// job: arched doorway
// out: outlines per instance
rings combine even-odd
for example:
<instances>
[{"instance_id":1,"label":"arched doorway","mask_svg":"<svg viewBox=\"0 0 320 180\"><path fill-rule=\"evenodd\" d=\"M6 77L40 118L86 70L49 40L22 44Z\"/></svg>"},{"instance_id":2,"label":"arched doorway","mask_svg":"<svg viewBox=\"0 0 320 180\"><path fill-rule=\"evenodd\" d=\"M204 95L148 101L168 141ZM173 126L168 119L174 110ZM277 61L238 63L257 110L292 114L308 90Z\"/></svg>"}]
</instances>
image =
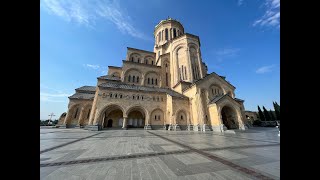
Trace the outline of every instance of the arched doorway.
<instances>
[{"instance_id":1,"label":"arched doorway","mask_svg":"<svg viewBox=\"0 0 320 180\"><path fill-rule=\"evenodd\" d=\"M144 112L141 108L137 107L130 109L127 118L128 116L127 121L127 128L144 128L145 122L145 117L146 117Z\"/></svg>"},{"instance_id":2,"label":"arched doorway","mask_svg":"<svg viewBox=\"0 0 320 180\"><path fill-rule=\"evenodd\" d=\"M110 119L107 121L107 127L112 127L113 121L114 120Z\"/></svg>"},{"instance_id":3,"label":"arched doorway","mask_svg":"<svg viewBox=\"0 0 320 180\"><path fill-rule=\"evenodd\" d=\"M122 108L116 105L112 105L107 107L106 107L104 111L102 112L101 117L101 123L103 128L120 127L122 127L123 119L123 113Z\"/></svg>"},{"instance_id":4,"label":"arched doorway","mask_svg":"<svg viewBox=\"0 0 320 180\"><path fill-rule=\"evenodd\" d=\"M232 108L228 106L224 106L221 111L222 120L224 125L229 129L239 129L237 118L237 116L236 111Z\"/></svg>"},{"instance_id":5,"label":"arched doorway","mask_svg":"<svg viewBox=\"0 0 320 180\"><path fill-rule=\"evenodd\" d=\"M187 114L185 110L179 110L176 114L176 124L178 124L179 125L181 130L185 130L187 129L188 119Z\"/></svg>"}]
</instances>

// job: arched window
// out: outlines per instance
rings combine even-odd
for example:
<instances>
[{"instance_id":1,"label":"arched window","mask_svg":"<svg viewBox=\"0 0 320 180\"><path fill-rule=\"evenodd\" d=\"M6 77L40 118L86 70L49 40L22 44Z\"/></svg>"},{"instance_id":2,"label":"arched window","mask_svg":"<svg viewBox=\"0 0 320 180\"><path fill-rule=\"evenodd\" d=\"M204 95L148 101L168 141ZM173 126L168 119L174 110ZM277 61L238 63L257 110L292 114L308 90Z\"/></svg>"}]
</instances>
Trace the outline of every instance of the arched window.
<instances>
[{"instance_id":1,"label":"arched window","mask_svg":"<svg viewBox=\"0 0 320 180\"><path fill-rule=\"evenodd\" d=\"M148 78L148 83L146 84L150 84L150 78Z\"/></svg>"},{"instance_id":2,"label":"arched window","mask_svg":"<svg viewBox=\"0 0 320 180\"><path fill-rule=\"evenodd\" d=\"M159 97L157 97L157 101L159 101Z\"/></svg>"},{"instance_id":3,"label":"arched window","mask_svg":"<svg viewBox=\"0 0 320 180\"><path fill-rule=\"evenodd\" d=\"M183 115L181 115L181 120L183 120Z\"/></svg>"},{"instance_id":4,"label":"arched window","mask_svg":"<svg viewBox=\"0 0 320 180\"><path fill-rule=\"evenodd\" d=\"M148 59L146 59L145 62L145 64L148 64Z\"/></svg>"},{"instance_id":5,"label":"arched window","mask_svg":"<svg viewBox=\"0 0 320 180\"><path fill-rule=\"evenodd\" d=\"M112 98L112 93L110 93L110 98Z\"/></svg>"},{"instance_id":6,"label":"arched window","mask_svg":"<svg viewBox=\"0 0 320 180\"><path fill-rule=\"evenodd\" d=\"M74 118L76 118L77 117L78 111L79 108L77 108L75 113Z\"/></svg>"},{"instance_id":7,"label":"arched window","mask_svg":"<svg viewBox=\"0 0 320 180\"><path fill-rule=\"evenodd\" d=\"M139 99L139 94L137 97L138 101Z\"/></svg>"},{"instance_id":8,"label":"arched window","mask_svg":"<svg viewBox=\"0 0 320 180\"><path fill-rule=\"evenodd\" d=\"M168 40L168 29L165 29L165 40Z\"/></svg>"},{"instance_id":9,"label":"arched window","mask_svg":"<svg viewBox=\"0 0 320 180\"><path fill-rule=\"evenodd\" d=\"M143 96L141 96L142 101L143 100Z\"/></svg>"},{"instance_id":10,"label":"arched window","mask_svg":"<svg viewBox=\"0 0 320 180\"><path fill-rule=\"evenodd\" d=\"M160 120L160 115L158 115L158 120Z\"/></svg>"},{"instance_id":11,"label":"arched window","mask_svg":"<svg viewBox=\"0 0 320 180\"><path fill-rule=\"evenodd\" d=\"M134 57L131 57L131 61L133 62L134 61Z\"/></svg>"},{"instance_id":12,"label":"arched window","mask_svg":"<svg viewBox=\"0 0 320 180\"><path fill-rule=\"evenodd\" d=\"M166 73L166 86L168 86L168 73Z\"/></svg>"},{"instance_id":13,"label":"arched window","mask_svg":"<svg viewBox=\"0 0 320 180\"><path fill-rule=\"evenodd\" d=\"M138 63L140 63L140 59L138 57Z\"/></svg>"},{"instance_id":14,"label":"arched window","mask_svg":"<svg viewBox=\"0 0 320 180\"><path fill-rule=\"evenodd\" d=\"M161 40L161 31L159 34L159 41L158 42L162 41Z\"/></svg>"},{"instance_id":15,"label":"arched window","mask_svg":"<svg viewBox=\"0 0 320 180\"><path fill-rule=\"evenodd\" d=\"M128 80L129 83L131 80L131 75L129 75Z\"/></svg>"},{"instance_id":16,"label":"arched window","mask_svg":"<svg viewBox=\"0 0 320 180\"><path fill-rule=\"evenodd\" d=\"M151 61L151 64L154 65L154 61Z\"/></svg>"},{"instance_id":17,"label":"arched window","mask_svg":"<svg viewBox=\"0 0 320 180\"><path fill-rule=\"evenodd\" d=\"M151 84L154 84L154 81L152 77L151 82Z\"/></svg>"},{"instance_id":18,"label":"arched window","mask_svg":"<svg viewBox=\"0 0 320 180\"><path fill-rule=\"evenodd\" d=\"M155 119L156 121L157 117L155 114Z\"/></svg>"},{"instance_id":19,"label":"arched window","mask_svg":"<svg viewBox=\"0 0 320 180\"><path fill-rule=\"evenodd\" d=\"M137 83L139 83L139 76L137 76Z\"/></svg>"},{"instance_id":20,"label":"arched window","mask_svg":"<svg viewBox=\"0 0 320 180\"><path fill-rule=\"evenodd\" d=\"M87 115L87 119L88 119L90 115L91 110L90 108Z\"/></svg>"},{"instance_id":21,"label":"arched window","mask_svg":"<svg viewBox=\"0 0 320 180\"><path fill-rule=\"evenodd\" d=\"M135 82L135 76L133 76L132 81L133 82Z\"/></svg>"},{"instance_id":22,"label":"arched window","mask_svg":"<svg viewBox=\"0 0 320 180\"><path fill-rule=\"evenodd\" d=\"M186 66L184 70L185 74L185 78L188 79L187 77L187 73L186 70L187 72L186 68Z\"/></svg>"},{"instance_id":23,"label":"arched window","mask_svg":"<svg viewBox=\"0 0 320 180\"><path fill-rule=\"evenodd\" d=\"M117 94L115 94L115 98L117 98Z\"/></svg>"},{"instance_id":24,"label":"arched window","mask_svg":"<svg viewBox=\"0 0 320 180\"><path fill-rule=\"evenodd\" d=\"M122 98L122 94L120 94L120 98Z\"/></svg>"},{"instance_id":25,"label":"arched window","mask_svg":"<svg viewBox=\"0 0 320 180\"><path fill-rule=\"evenodd\" d=\"M135 99L135 96L133 94L132 98Z\"/></svg>"},{"instance_id":26,"label":"arched window","mask_svg":"<svg viewBox=\"0 0 320 180\"><path fill-rule=\"evenodd\" d=\"M173 38L175 38L177 36L175 27L173 30Z\"/></svg>"},{"instance_id":27,"label":"arched window","mask_svg":"<svg viewBox=\"0 0 320 180\"><path fill-rule=\"evenodd\" d=\"M157 79L155 79L155 85L157 85Z\"/></svg>"}]
</instances>

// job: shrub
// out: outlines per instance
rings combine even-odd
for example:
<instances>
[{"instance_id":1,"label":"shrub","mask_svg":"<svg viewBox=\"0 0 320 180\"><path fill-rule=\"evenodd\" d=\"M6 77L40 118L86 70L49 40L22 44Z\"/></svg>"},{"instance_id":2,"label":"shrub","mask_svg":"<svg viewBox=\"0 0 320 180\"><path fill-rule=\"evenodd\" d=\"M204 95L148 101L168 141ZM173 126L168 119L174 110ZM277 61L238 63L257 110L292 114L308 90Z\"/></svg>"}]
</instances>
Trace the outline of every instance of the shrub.
<instances>
[{"instance_id":1,"label":"shrub","mask_svg":"<svg viewBox=\"0 0 320 180\"><path fill-rule=\"evenodd\" d=\"M256 120L253 122L253 126L261 126L261 121L260 120Z\"/></svg>"}]
</instances>

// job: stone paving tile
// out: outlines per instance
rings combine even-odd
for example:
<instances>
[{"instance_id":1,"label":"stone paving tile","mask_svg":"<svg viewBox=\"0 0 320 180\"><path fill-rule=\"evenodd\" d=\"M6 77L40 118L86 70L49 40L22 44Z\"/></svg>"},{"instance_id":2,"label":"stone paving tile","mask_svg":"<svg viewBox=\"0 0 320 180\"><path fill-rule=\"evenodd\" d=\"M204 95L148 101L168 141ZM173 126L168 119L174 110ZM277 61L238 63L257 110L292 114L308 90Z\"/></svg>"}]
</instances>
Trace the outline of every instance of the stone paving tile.
<instances>
[{"instance_id":1,"label":"stone paving tile","mask_svg":"<svg viewBox=\"0 0 320 180\"><path fill-rule=\"evenodd\" d=\"M212 159L208 158L206 154L202 154L175 143L185 144L194 149L203 149L203 152L217 156L264 175L273 179L280 179L280 138L277 131L269 128L264 129L258 128L244 133L236 131L236 134L219 134L211 132L163 131L164 130L150 131L173 140L173 142L167 140L149 133L143 130L111 130L95 132L78 129L40 129L40 150L44 150L50 148L66 143L65 145L49 151L40 154L40 164L46 164L54 162L70 162L69 165L46 166L40 167L40 179L158 179L163 180L177 179L257 179L227 165ZM120 159L108 160L108 157L114 157L119 155ZM88 161L83 159L89 159L98 158L98 161ZM133 155L142 154L137 157ZM83 161L89 163L79 163ZM95 136L88 137L95 134Z\"/></svg>"}]
</instances>

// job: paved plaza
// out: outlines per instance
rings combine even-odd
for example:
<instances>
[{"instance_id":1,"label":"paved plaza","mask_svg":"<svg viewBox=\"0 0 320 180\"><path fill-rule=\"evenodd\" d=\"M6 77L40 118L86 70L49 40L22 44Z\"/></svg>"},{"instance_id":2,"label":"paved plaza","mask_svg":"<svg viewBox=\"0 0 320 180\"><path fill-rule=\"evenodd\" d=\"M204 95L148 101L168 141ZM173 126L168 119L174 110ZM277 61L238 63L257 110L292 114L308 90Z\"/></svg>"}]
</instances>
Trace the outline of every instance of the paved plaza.
<instances>
[{"instance_id":1,"label":"paved plaza","mask_svg":"<svg viewBox=\"0 0 320 180\"><path fill-rule=\"evenodd\" d=\"M190 180L225 179L280 179L280 139L277 128L269 128L255 127L245 131L237 131L222 134L215 132L200 132L153 130L147 131L142 129L122 130L89 131L81 129L40 129L40 178L48 180L72 179L105 180L103 179L130 180L140 179L151 180L189 179Z\"/></svg>"}]
</instances>

